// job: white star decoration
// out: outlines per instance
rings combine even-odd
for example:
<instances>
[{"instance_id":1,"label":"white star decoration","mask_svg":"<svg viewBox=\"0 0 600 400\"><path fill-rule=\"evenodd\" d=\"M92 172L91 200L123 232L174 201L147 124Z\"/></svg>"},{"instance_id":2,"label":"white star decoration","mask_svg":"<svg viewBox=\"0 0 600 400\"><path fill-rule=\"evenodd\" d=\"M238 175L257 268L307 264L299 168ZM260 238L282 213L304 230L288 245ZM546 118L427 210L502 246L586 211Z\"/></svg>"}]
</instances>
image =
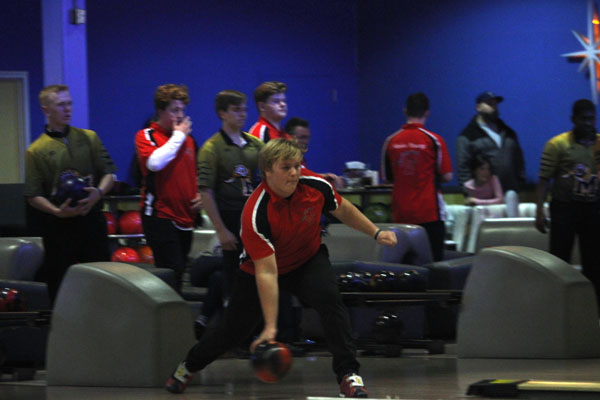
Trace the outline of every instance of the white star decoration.
<instances>
[{"instance_id":1,"label":"white star decoration","mask_svg":"<svg viewBox=\"0 0 600 400\"><path fill-rule=\"evenodd\" d=\"M598 56L600 52L600 20L598 14L598 8L592 0L588 0L588 27L587 37L580 33L573 31L572 32L585 50L570 53L562 54L563 57L574 58L583 58L578 71L581 72L587 67L589 70L589 76L593 103L598 104L598 94L600 90L600 59Z\"/></svg>"}]
</instances>

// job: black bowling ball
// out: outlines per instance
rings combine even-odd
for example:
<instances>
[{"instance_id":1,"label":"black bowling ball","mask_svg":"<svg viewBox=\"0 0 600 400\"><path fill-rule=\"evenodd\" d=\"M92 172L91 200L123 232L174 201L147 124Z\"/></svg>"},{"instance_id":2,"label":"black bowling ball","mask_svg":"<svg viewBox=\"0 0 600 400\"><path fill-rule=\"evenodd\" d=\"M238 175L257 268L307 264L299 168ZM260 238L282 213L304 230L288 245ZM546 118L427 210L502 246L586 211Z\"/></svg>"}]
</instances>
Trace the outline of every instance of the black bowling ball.
<instances>
[{"instance_id":1,"label":"black bowling ball","mask_svg":"<svg viewBox=\"0 0 600 400\"><path fill-rule=\"evenodd\" d=\"M339 274L337 278L337 280L338 286L340 291L345 292L351 291L350 288L350 283L354 276L352 272L344 272L340 274Z\"/></svg>"},{"instance_id":2,"label":"black bowling ball","mask_svg":"<svg viewBox=\"0 0 600 400\"><path fill-rule=\"evenodd\" d=\"M404 333L404 326L402 321L397 314L390 311L384 311L375 318L373 325L372 332L373 336L378 343L387 344L396 344L400 342Z\"/></svg>"},{"instance_id":3,"label":"black bowling ball","mask_svg":"<svg viewBox=\"0 0 600 400\"><path fill-rule=\"evenodd\" d=\"M428 280L426 276L417 270L408 270L397 273L396 272L394 286L396 291L407 292L423 291L427 290Z\"/></svg>"},{"instance_id":4,"label":"black bowling ball","mask_svg":"<svg viewBox=\"0 0 600 400\"><path fill-rule=\"evenodd\" d=\"M380 271L373 274L370 279L370 286L372 291L383 292L387 292L394 291L394 276L387 271Z\"/></svg>"},{"instance_id":5,"label":"black bowling ball","mask_svg":"<svg viewBox=\"0 0 600 400\"><path fill-rule=\"evenodd\" d=\"M338 284L340 291L345 292L361 292L369 290L369 283L363 278L363 274L359 272L353 272L350 271L342 273L338 276Z\"/></svg>"}]
</instances>

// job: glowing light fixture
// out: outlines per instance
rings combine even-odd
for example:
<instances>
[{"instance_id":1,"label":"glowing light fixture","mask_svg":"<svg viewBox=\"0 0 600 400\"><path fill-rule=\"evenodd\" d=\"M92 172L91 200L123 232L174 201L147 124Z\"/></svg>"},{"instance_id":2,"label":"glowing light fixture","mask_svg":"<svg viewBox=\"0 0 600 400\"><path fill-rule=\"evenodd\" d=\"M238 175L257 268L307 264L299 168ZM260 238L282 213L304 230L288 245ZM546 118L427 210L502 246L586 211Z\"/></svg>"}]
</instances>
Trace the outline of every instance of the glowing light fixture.
<instances>
[{"instance_id":1,"label":"glowing light fixture","mask_svg":"<svg viewBox=\"0 0 600 400\"><path fill-rule=\"evenodd\" d=\"M571 31L585 50L563 54L561 55L564 57L582 59L578 72L582 71L587 67L589 71L590 84L593 102L598 105L598 94L600 91L600 59L598 56L600 53L600 20L597 6L593 0L588 0L588 16L587 37L580 33L575 31Z\"/></svg>"}]
</instances>

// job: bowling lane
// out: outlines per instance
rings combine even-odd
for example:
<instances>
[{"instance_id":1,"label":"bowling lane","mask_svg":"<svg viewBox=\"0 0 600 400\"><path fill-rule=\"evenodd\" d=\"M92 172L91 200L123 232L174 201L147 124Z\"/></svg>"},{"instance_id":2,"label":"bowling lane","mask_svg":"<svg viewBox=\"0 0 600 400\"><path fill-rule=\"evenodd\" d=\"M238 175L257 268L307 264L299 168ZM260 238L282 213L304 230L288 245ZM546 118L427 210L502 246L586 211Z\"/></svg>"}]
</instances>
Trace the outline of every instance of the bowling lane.
<instances>
[{"instance_id":1,"label":"bowling lane","mask_svg":"<svg viewBox=\"0 0 600 400\"><path fill-rule=\"evenodd\" d=\"M600 368L600 359L566 360L482 359L457 359L454 353L454 345L446 345L446 354L430 355L423 351L406 349L401 357L360 357L362 375L372 398L433 400L438 399L467 399L466 392L470 384L485 379L525 379L571 381L598 381L597 372ZM288 375L277 384L262 383L254 377L249 360L233 358L220 359L199 374L183 396L175 396L160 388L107 388L85 387L45 387L45 373L38 373L37 381L12 382L9 375L2 375L0 382L0 399L23 400L37 399L67 400L84 399L99 400L143 400L184 398L189 399L265 399L276 400L291 399L305 400L309 397L322 397L337 398L338 388L330 368L332 358L326 353L317 352L302 358L296 358Z\"/></svg>"}]
</instances>

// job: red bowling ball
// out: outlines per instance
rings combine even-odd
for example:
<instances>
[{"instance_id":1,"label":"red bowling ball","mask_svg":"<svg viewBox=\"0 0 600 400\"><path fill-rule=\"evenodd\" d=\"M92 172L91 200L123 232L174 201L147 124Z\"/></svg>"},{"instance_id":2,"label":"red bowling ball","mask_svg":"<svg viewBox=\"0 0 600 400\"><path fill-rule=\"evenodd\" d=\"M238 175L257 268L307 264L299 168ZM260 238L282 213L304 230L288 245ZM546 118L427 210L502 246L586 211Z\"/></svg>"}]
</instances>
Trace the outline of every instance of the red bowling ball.
<instances>
[{"instance_id":1,"label":"red bowling ball","mask_svg":"<svg viewBox=\"0 0 600 400\"><path fill-rule=\"evenodd\" d=\"M251 357L252 366L256 377L263 382L268 383L275 383L285 376L291 367L293 360L292 354L288 347L281 343L277 342L271 343L264 342L258 345Z\"/></svg>"},{"instance_id":2,"label":"red bowling ball","mask_svg":"<svg viewBox=\"0 0 600 400\"><path fill-rule=\"evenodd\" d=\"M25 301L23 297L18 290L10 288L0 288L0 312L15 312L26 311Z\"/></svg>"},{"instance_id":3,"label":"red bowling ball","mask_svg":"<svg viewBox=\"0 0 600 400\"><path fill-rule=\"evenodd\" d=\"M130 247L120 247L114 251L111 257L111 261L116 262L133 263L137 263L141 262L137 251Z\"/></svg>"},{"instance_id":4,"label":"red bowling ball","mask_svg":"<svg viewBox=\"0 0 600 400\"><path fill-rule=\"evenodd\" d=\"M147 245L143 245L141 246L137 246L136 249L137 252L141 263L154 264L154 259L152 249Z\"/></svg>"},{"instance_id":5,"label":"red bowling ball","mask_svg":"<svg viewBox=\"0 0 600 400\"><path fill-rule=\"evenodd\" d=\"M120 216L118 226L119 224L119 232L122 234L142 234L143 232L141 217L139 211L126 211Z\"/></svg>"},{"instance_id":6,"label":"red bowling ball","mask_svg":"<svg viewBox=\"0 0 600 400\"><path fill-rule=\"evenodd\" d=\"M107 223L107 230L109 235L113 235L117 233L117 229L118 225L117 219L113 213L111 212L105 211L104 213Z\"/></svg>"}]
</instances>

